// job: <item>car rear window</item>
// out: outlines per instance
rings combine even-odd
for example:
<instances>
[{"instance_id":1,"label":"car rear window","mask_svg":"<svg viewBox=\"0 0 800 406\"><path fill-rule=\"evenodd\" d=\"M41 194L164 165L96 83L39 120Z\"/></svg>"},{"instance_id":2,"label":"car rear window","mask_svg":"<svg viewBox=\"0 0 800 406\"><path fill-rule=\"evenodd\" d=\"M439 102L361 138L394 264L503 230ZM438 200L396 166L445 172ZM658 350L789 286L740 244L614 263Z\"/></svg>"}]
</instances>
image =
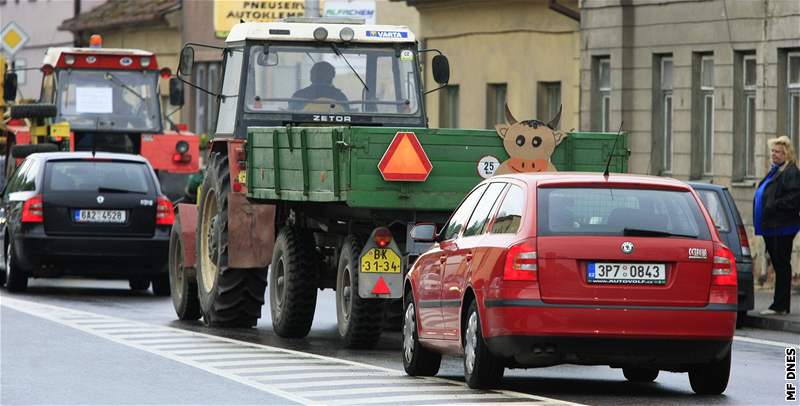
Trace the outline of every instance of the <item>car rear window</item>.
<instances>
[{"instance_id":1,"label":"car rear window","mask_svg":"<svg viewBox=\"0 0 800 406\"><path fill-rule=\"evenodd\" d=\"M716 227L722 232L726 232L730 231L730 228L725 208L717 192L710 190L696 190L700 198L711 217Z\"/></svg>"},{"instance_id":2,"label":"car rear window","mask_svg":"<svg viewBox=\"0 0 800 406\"><path fill-rule=\"evenodd\" d=\"M52 161L47 164L46 184L45 191L65 192L72 191L90 191L94 192L103 191L112 192L117 191L121 192L146 193L150 192L152 188L151 175L148 168L144 163L120 161L75 160L67 161Z\"/></svg>"},{"instance_id":3,"label":"car rear window","mask_svg":"<svg viewBox=\"0 0 800 406\"><path fill-rule=\"evenodd\" d=\"M538 195L537 212L538 235L619 235L663 237L673 235L706 240L711 237L700 208L691 192L647 189L609 188L541 188Z\"/></svg>"}]
</instances>

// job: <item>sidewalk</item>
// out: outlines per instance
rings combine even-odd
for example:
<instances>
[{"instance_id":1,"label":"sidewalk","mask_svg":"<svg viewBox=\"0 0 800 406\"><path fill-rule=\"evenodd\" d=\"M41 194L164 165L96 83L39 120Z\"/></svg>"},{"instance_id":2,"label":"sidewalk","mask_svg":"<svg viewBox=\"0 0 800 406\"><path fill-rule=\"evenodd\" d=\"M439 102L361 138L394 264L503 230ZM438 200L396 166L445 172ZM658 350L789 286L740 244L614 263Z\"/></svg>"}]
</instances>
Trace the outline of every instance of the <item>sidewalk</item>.
<instances>
[{"instance_id":1,"label":"sidewalk","mask_svg":"<svg viewBox=\"0 0 800 406\"><path fill-rule=\"evenodd\" d=\"M748 317L744 323L746 326L764 329L782 331L792 332L800 334L800 294L797 289L793 289L791 300L791 310L789 314L785 315L762 316L759 313L763 310L767 309L772 302L773 294L772 288L760 288L756 285L755 292L755 308L748 312Z\"/></svg>"}]
</instances>

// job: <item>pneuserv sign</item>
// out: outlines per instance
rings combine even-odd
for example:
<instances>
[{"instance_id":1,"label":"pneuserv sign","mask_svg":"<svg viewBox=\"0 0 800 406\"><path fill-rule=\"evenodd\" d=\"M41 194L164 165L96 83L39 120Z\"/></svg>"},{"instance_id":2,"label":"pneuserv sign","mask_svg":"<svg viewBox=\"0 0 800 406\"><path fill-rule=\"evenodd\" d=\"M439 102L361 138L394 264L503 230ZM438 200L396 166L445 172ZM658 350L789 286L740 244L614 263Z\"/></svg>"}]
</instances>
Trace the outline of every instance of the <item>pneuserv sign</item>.
<instances>
[{"instance_id":1,"label":"pneuserv sign","mask_svg":"<svg viewBox=\"0 0 800 406\"><path fill-rule=\"evenodd\" d=\"M304 15L304 0L283 0L279 1L275 0L252 1L230 0L214 0L214 27L215 33L218 38L225 38L234 25L243 20L247 22L269 22L282 19L288 17L298 17Z\"/></svg>"}]
</instances>

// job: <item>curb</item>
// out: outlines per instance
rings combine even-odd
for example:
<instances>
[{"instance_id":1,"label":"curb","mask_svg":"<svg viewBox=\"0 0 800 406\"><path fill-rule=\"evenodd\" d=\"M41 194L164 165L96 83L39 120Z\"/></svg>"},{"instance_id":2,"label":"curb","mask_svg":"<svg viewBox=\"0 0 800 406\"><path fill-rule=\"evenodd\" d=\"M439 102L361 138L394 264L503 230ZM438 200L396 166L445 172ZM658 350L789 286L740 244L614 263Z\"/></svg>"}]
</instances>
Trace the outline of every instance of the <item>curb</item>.
<instances>
[{"instance_id":1,"label":"curb","mask_svg":"<svg viewBox=\"0 0 800 406\"><path fill-rule=\"evenodd\" d=\"M744 326L763 329L779 331L791 332L800 334L800 321L795 321L769 317L759 316L752 316L748 315L744 322Z\"/></svg>"}]
</instances>

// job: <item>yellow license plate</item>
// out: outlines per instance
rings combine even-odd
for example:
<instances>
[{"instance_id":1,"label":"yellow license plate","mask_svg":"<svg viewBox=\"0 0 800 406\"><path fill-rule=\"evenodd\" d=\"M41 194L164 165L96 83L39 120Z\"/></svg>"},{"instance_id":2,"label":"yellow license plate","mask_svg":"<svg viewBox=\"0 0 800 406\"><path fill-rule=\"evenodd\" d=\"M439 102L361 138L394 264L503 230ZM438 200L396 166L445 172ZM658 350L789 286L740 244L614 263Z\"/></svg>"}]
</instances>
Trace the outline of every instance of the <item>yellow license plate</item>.
<instances>
[{"instance_id":1,"label":"yellow license plate","mask_svg":"<svg viewBox=\"0 0 800 406\"><path fill-rule=\"evenodd\" d=\"M371 248L366 254L361 257L361 272L370 273L401 273L401 262L400 258L393 250L386 248Z\"/></svg>"}]
</instances>

